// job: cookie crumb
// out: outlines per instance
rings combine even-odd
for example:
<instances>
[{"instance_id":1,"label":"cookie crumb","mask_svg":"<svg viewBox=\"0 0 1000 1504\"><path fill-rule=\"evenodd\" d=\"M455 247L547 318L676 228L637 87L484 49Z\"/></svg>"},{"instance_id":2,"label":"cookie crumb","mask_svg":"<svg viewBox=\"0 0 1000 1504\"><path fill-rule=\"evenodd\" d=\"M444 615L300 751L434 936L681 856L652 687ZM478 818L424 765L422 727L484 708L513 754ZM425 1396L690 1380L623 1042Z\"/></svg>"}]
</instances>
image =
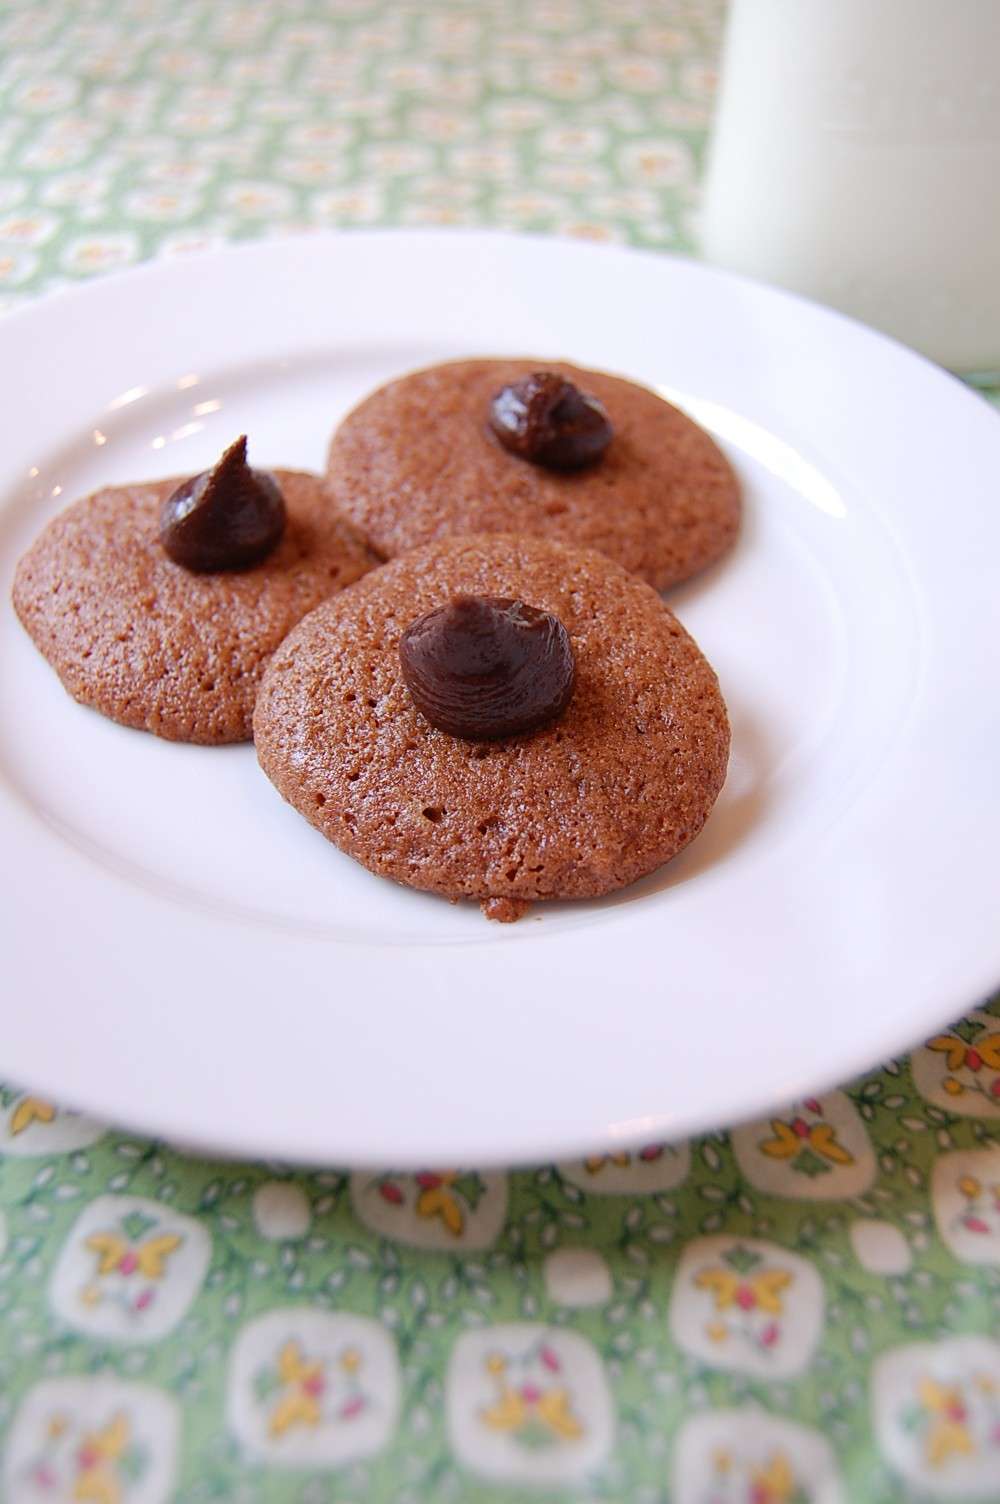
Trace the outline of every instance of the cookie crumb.
<instances>
[{"instance_id":1,"label":"cookie crumb","mask_svg":"<svg viewBox=\"0 0 1000 1504\"><path fill-rule=\"evenodd\" d=\"M482 900L480 906L482 912L487 919L506 924L515 922L525 915L531 908L531 903L525 900L502 897L490 897Z\"/></svg>"}]
</instances>

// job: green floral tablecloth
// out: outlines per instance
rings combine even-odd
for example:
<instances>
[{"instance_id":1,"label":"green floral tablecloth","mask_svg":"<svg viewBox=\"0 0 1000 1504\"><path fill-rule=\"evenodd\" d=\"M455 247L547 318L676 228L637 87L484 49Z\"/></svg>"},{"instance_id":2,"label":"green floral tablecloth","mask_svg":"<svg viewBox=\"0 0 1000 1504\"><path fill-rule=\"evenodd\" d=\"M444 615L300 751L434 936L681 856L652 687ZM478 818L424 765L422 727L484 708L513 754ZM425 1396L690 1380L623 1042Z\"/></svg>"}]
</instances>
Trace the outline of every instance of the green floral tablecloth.
<instances>
[{"instance_id":1,"label":"green floral tablecloth","mask_svg":"<svg viewBox=\"0 0 1000 1504\"><path fill-rule=\"evenodd\" d=\"M417 1175L206 1163L61 1110L21 1088L0 1089L0 1492L5 1504L194 1504L198 1501L406 1504L568 1497L642 1504L865 1504L1000 1497L1000 1002L845 1089L777 1108L769 1120L677 1145L506 1174L434 1165ZM12 308L47 291L148 257L315 225L481 223L688 249L724 6L712 0L80 0L10 0L0 7L0 305Z\"/></svg>"}]
</instances>

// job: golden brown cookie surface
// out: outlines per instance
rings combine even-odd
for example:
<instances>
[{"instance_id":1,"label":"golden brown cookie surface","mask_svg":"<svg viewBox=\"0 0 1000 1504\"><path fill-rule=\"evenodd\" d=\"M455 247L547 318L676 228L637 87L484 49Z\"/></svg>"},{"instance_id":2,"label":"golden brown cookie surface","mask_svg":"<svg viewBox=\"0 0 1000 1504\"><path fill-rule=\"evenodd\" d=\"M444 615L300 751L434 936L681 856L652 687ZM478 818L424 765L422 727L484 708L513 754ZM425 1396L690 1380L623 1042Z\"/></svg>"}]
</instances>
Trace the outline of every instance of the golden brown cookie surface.
<instances>
[{"instance_id":1,"label":"golden brown cookie surface","mask_svg":"<svg viewBox=\"0 0 1000 1504\"><path fill-rule=\"evenodd\" d=\"M524 537L482 536L442 540L392 562L304 618L273 657L262 682L253 723L258 759L283 796L329 839L375 873L451 897L524 900L598 896L630 883L670 859L699 832L724 781L729 747L728 721L715 674L688 634L651 588L598 553ZM432 727L415 707L401 675L397 641L411 621L460 593L515 597L556 615L569 632L576 659L575 691L561 719L532 733L495 742L464 741Z\"/></svg>"},{"instance_id":2,"label":"golden brown cookie surface","mask_svg":"<svg viewBox=\"0 0 1000 1504\"><path fill-rule=\"evenodd\" d=\"M407 375L377 390L346 416L331 441L327 473L334 501L380 555L390 558L439 537L480 532L509 532L549 537L574 546L596 548L660 589L687 578L723 554L736 538L740 513L739 485L730 466L706 431L650 390L615 376L566 364L529 359L455 361ZM604 404L615 434L599 462L569 474L548 470L507 452L487 426L491 399L500 388L539 369L558 372Z\"/></svg>"},{"instance_id":3,"label":"golden brown cookie surface","mask_svg":"<svg viewBox=\"0 0 1000 1504\"><path fill-rule=\"evenodd\" d=\"M259 565L243 571L195 574L168 559L157 534L162 503L181 482L177 478L143 484L106 488L73 504L49 523L18 566L12 598L21 621L72 697L121 723L171 739L210 744L248 740L256 691L266 660L297 621L321 601L364 574L375 562L348 525L336 514L319 478L301 471L275 471L289 513L285 534L275 551Z\"/></svg>"}]
</instances>

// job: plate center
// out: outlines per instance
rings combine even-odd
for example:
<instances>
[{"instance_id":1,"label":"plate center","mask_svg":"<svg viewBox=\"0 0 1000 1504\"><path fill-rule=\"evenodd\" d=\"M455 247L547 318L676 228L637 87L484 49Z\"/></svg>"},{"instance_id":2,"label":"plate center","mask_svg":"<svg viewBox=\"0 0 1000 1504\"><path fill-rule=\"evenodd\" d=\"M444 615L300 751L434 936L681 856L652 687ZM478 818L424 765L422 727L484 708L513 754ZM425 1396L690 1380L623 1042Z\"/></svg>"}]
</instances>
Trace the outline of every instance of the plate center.
<instances>
[{"instance_id":1,"label":"plate center","mask_svg":"<svg viewBox=\"0 0 1000 1504\"><path fill-rule=\"evenodd\" d=\"M712 570L666 597L717 669L734 730L728 782L704 833L679 859L625 893L597 903L538 906L529 920L511 928L485 924L474 904L454 905L376 879L333 848L285 804L260 772L251 747L209 749L168 743L115 725L70 702L6 607L2 622L5 703L17 707L16 724L0 728L0 766L33 813L98 862L172 900L248 922L366 943L513 943L556 928L613 921L631 903L676 902L689 886L743 880L749 864L787 860L842 810L883 754L901 717L912 672L915 606L876 504L849 488L820 461L733 410L662 388L717 436L741 474L746 496L745 526L736 550ZM406 369L465 351L390 346L259 365L204 378L182 373L168 388L132 390L57 453L38 456L37 469L4 511L0 538L5 578L44 521L67 501L100 485L203 469L237 433L249 433L254 463L321 468L327 436L340 414L378 383Z\"/></svg>"}]
</instances>

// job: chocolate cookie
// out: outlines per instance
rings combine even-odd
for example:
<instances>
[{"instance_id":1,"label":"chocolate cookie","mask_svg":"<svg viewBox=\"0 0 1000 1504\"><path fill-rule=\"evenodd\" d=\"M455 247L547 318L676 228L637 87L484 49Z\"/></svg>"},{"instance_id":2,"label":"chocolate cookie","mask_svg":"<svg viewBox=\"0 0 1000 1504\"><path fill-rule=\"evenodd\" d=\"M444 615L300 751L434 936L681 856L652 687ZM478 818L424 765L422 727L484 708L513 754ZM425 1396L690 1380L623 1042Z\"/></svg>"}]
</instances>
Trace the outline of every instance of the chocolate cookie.
<instances>
[{"instance_id":1,"label":"chocolate cookie","mask_svg":"<svg viewBox=\"0 0 1000 1504\"><path fill-rule=\"evenodd\" d=\"M541 539L483 534L435 542L386 565L306 617L276 652L263 678L253 721L260 765L285 798L330 840L374 872L420 889L483 900L495 917L513 918L524 900L595 897L626 885L670 859L699 832L724 782L730 730L715 674L689 635L650 587L600 554ZM557 617L568 632L576 662L574 691L562 715L540 730L495 741L466 741L432 726L415 706L400 669L399 638L415 619L462 594L519 600Z\"/></svg>"},{"instance_id":2,"label":"chocolate cookie","mask_svg":"<svg viewBox=\"0 0 1000 1504\"><path fill-rule=\"evenodd\" d=\"M349 526L335 512L318 476L282 470L273 472L284 497L288 520L281 541L264 561L242 571L196 574L170 560L158 534L162 504L183 481L176 479L103 489L75 503L50 522L17 567L13 603L25 628L74 698L123 724L173 740L215 744L249 740L255 694L266 661L290 629L327 596L356 580L376 563Z\"/></svg>"},{"instance_id":3,"label":"chocolate cookie","mask_svg":"<svg viewBox=\"0 0 1000 1504\"><path fill-rule=\"evenodd\" d=\"M444 364L397 379L370 395L345 418L330 443L328 477L334 500L381 556L390 558L439 537L480 532L507 532L550 537L571 545L596 548L661 590L684 579L720 556L735 541L740 515L739 487L732 469L706 431L651 391L616 376L533 359L478 359ZM539 370L560 374L604 406L614 436L595 461L577 470L548 469L506 449L490 426L491 401L500 389Z\"/></svg>"}]
</instances>

